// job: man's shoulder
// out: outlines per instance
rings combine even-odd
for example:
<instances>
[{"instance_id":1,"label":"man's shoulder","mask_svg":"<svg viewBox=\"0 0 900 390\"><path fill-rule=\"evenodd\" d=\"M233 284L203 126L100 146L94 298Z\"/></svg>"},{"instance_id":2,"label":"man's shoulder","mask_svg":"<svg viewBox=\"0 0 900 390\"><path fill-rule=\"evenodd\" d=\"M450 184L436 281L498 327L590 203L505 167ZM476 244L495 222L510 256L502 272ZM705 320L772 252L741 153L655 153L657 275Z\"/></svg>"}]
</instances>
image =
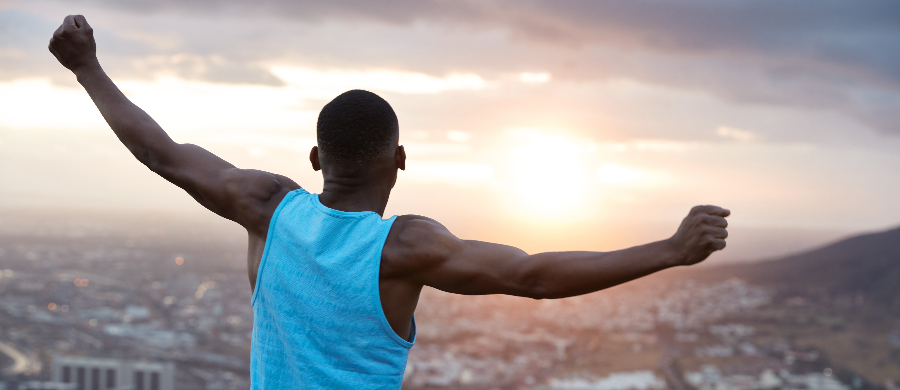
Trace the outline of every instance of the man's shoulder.
<instances>
[{"instance_id":1,"label":"man's shoulder","mask_svg":"<svg viewBox=\"0 0 900 390\"><path fill-rule=\"evenodd\" d=\"M383 249L382 262L383 273L390 275L399 275L406 274L442 261L448 257L462 242L456 237L443 225L434 219L417 215L403 215L397 217L389 233Z\"/></svg>"},{"instance_id":2,"label":"man's shoulder","mask_svg":"<svg viewBox=\"0 0 900 390\"><path fill-rule=\"evenodd\" d=\"M301 188L296 182L285 176L264 171L252 169L231 168L224 171L223 173L226 186L226 191L230 192L250 195L262 200L269 200L273 194L284 193Z\"/></svg>"},{"instance_id":3,"label":"man's shoulder","mask_svg":"<svg viewBox=\"0 0 900 390\"><path fill-rule=\"evenodd\" d=\"M391 229L388 240L393 245L406 250L422 250L440 243L449 239L455 239L456 237L452 235L446 227L437 221L428 217L417 215L403 215L397 217Z\"/></svg>"},{"instance_id":4,"label":"man's shoulder","mask_svg":"<svg viewBox=\"0 0 900 390\"><path fill-rule=\"evenodd\" d=\"M233 168L228 170L224 173L225 189L225 195L231 199L227 204L230 214L236 216L235 220L249 230L264 236L268 228L269 222L274 212L283 199L288 193L301 187L292 180L284 176L258 170Z\"/></svg>"},{"instance_id":5,"label":"man's shoulder","mask_svg":"<svg viewBox=\"0 0 900 390\"><path fill-rule=\"evenodd\" d=\"M409 233L419 231L426 231L431 229L444 228L439 222L431 218L425 216L410 214L406 215L401 215L397 217L392 227L391 234Z\"/></svg>"}]
</instances>

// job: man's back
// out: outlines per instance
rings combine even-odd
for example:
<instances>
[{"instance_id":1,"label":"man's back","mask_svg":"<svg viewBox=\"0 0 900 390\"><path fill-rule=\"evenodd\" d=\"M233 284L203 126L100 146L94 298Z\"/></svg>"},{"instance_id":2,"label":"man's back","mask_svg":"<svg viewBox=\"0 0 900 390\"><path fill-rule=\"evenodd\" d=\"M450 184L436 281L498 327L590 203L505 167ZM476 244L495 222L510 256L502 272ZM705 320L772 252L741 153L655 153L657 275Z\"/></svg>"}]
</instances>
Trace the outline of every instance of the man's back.
<instances>
[{"instance_id":1,"label":"man's back","mask_svg":"<svg viewBox=\"0 0 900 390\"><path fill-rule=\"evenodd\" d=\"M273 215L251 302L254 310L254 323L251 353L251 377L254 388L352 389L356 390L398 388L402 380L408 353L413 343L399 337L391 328L382 310L378 282L382 248L395 218L383 219L375 212L345 212L328 208L318 200L318 195L300 189L291 192L285 197ZM414 341L415 329L414 325L410 339Z\"/></svg>"}]
</instances>

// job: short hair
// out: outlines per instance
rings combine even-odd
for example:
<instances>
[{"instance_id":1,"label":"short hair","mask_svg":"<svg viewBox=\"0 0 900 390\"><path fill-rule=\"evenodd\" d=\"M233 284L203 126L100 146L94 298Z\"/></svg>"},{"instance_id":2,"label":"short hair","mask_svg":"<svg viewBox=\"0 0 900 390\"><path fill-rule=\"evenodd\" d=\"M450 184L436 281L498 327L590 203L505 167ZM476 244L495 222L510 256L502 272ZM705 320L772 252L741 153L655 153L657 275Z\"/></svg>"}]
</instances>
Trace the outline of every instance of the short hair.
<instances>
[{"instance_id":1,"label":"short hair","mask_svg":"<svg viewBox=\"0 0 900 390\"><path fill-rule=\"evenodd\" d=\"M365 90L350 90L339 95L323 107L317 119L317 140L319 151L332 159L342 162L358 163L372 160L388 151L390 147L398 142L399 134L399 126L397 116L388 102L376 94Z\"/></svg>"}]
</instances>

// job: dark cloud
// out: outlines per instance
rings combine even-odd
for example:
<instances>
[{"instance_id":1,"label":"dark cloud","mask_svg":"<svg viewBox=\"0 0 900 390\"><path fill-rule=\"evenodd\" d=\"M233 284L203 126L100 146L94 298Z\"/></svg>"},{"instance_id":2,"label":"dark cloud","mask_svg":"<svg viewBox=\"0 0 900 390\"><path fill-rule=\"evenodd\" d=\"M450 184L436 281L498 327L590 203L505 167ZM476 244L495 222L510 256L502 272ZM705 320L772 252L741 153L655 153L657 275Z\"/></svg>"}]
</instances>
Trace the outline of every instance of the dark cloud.
<instances>
[{"instance_id":1,"label":"dark cloud","mask_svg":"<svg viewBox=\"0 0 900 390\"><path fill-rule=\"evenodd\" d=\"M106 5L141 12L182 12L210 15L245 13L249 15L270 15L298 21L357 20L393 24L411 24L419 21L508 30L512 39L570 48L572 61L521 59L524 64L543 66L562 78L636 77L684 87L703 89L735 100L841 110L882 131L900 133L895 114L900 106L873 107L856 99L860 89L900 94L900 3L889 1L856 2L826 1L787 2L779 1L685 1L583 0L479 1L403 0L374 2L358 0L314 1L271 0L249 3L237 0L202 0L186 1L92 0ZM659 62L636 65L626 57L634 51L653 53ZM595 46L619 49L616 55L598 58L586 54Z\"/></svg>"},{"instance_id":2,"label":"dark cloud","mask_svg":"<svg viewBox=\"0 0 900 390\"><path fill-rule=\"evenodd\" d=\"M532 69L552 72L556 80L592 80L622 77L708 92L733 101L839 111L885 133L900 133L900 15L900 3L893 1L846 2L836 1L777 1L565 0L473 1L413 0L376 1L352 0L313 1L267 0L248 2L241 0L82 0L68 3L99 9L111 9L157 20L174 17L197 20L198 27L179 35L181 42L174 47L135 45L125 37L110 37L116 51L110 60L120 69L137 73L164 69L186 77L218 81L277 84L277 80L261 64L279 59L343 67L357 65L395 67L435 74L468 70L489 76ZM409 29L406 36L344 32L372 25ZM136 57L187 55L192 59L176 63L154 62ZM449 34L430 36L417 30L421 24L446 28ZM502 35L484 37L498 30ZM215 24L226 19L230 25Z\"/></svg>"},{"instance_id":3,"label":"dark cloud","mask_svg":"<svg viewBox=\"0 0 900 390\"><path fill-rule=\"evenodd\" d=\"M800 2L764 1L732 1L606 0L483 1L401 0L372 2L361 0L309 1L272 0L249 3L241 0L146 1L134 0L84 0L138 12L163 12L180 11L209 16L226 14L267 15L308 22L354 19L406 25L416 21L439 22L508 29L517 36L530 40L577 46L596 44L688 54L777 57L808 60L847 71L855 71L857 76L900 84L900 3L889 1L854 3L835 1Z\"/></svg>"}]
</instances>

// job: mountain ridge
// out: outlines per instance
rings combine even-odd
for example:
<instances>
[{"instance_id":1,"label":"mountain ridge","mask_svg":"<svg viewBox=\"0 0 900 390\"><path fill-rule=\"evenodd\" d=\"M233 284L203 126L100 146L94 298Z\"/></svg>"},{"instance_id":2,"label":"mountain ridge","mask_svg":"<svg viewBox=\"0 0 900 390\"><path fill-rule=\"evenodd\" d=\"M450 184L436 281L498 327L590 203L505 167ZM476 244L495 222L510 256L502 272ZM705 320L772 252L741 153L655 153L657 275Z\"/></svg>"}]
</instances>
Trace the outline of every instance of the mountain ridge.
<instances>
[{"instance_id":1,"label":"mountain ridge","mask_svg":"<svg viewBox=\"0 0 900 390\"><path fill-rule=\"evenodd\" d=\"M700 279L736 277L758 285L777 287L784 291L789 291L822 293L834 296L843 295L861 296L868 300L900 308L900 226L884 231L857 235L836 241L814 249L773 259L758 262L729 265L695 270L689 274Z\"/></svg>"}]
</instances>

